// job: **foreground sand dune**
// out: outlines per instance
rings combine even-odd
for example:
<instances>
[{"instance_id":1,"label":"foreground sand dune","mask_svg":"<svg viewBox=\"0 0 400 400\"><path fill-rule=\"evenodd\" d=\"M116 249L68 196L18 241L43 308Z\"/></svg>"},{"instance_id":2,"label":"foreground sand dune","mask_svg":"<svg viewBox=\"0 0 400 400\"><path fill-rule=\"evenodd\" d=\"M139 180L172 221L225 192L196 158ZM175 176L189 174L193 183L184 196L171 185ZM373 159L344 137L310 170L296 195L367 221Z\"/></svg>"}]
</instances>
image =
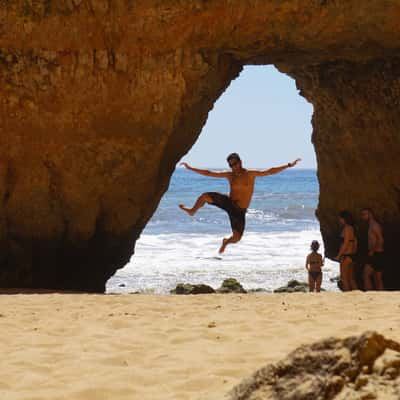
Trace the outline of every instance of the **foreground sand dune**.
<instances>
[{"instance_id":1,"label":"foreground sand dune","mask_svg":"<svg viewBox=\"0 0 400 400\"><path fill-rule=\"evenodd\" d=\"M16 295L0 295L1 362L0 385L0 398L10 400L72 399L76 400L129 399L153 400L220 399L237 383L268 362L280 359L299 345L330 336L344 337L373 329L392 339L400 341L400 293L368 293L345 293L261 295L211 295L189 296L123 295L72 295L68 294Z\"/></svg>"}]
</instances>

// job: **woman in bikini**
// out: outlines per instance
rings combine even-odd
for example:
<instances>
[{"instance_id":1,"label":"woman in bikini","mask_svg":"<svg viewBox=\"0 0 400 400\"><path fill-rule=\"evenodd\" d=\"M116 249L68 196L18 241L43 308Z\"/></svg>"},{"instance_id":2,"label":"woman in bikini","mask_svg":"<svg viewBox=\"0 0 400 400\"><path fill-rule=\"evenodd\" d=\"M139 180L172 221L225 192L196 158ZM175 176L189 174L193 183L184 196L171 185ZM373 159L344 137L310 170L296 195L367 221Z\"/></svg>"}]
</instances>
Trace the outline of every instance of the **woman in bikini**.
<instances>
[{"instance_id":1,"label":"woman in bikini","mask_svg":"<svg viewBox=\"0 0 400 400\"><path fill-rule=\"evenodd\" d=\"M355 234L354 221L352 214L348 211L341 211L339 214L339 222L342 227L341 240L341 245L338 254L335 259L340 262L340 279L342 283L343 291L358 290L358 287L354 277L354 261L358 246L357 239Z\"/></svg>"},{"instance_id":2,"label":"woman in bikini","mask_svg":"<svg viewBox=\"0 0 400 400\"><path fill-rule=\"evenodd\" d=\"M313 293L315 289L317 293L320 292L321 285L322 281L322 273L321 269L324 264L324 261L322 255L318 253L318 251L320 246L317 240L311 243L311 248L312 252L307 256L306 263L306 268L308 272L309 282L309 291Z\"/></svg>"}]
</instances>

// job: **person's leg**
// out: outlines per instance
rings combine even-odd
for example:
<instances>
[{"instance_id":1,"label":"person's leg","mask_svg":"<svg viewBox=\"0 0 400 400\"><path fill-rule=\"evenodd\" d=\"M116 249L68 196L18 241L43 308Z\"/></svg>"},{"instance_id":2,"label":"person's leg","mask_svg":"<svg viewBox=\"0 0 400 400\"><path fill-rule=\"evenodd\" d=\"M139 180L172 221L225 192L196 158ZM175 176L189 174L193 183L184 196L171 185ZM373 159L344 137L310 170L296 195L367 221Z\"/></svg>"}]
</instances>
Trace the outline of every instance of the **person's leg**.
<instances>
[{"instance_id":1,"label":"person's leg","mask_svg":"<svg viewBox=\"0 0 400 400\"><path fill-rule=\"evenodd\" d=\"M208 193L202 193L196 201L193 207L191 208L186 207L184 204L180 204L179 206L182 210L186 212L191 216L193 216L197 211L199 209L205 205L207 203L212 203L212 199Z\"/></svg>"},{"instance_id":2,"label":"person's leg","mask_svg":"<svg viewBox=\"0 0 400 400\"><path fill-rule=\"evenodd\" d=\"M350 290L358 290L358 286L355 277L355 265L353 262L349 265L350 281Z\"/></svg>"},{"instance_id":3,"label":"person's leg","mask_svg":"<svg viewBox=\"0 0 400 400\"><path fill-rule=\"evenodd\" d=\"M309 292L313 292L314 290L314 282L315 282L314 280L310 274L308 274L308 280L309 288Z\"/></svg>"},{"instance_id":4,"label":"person's leg","mask_svg":"<svg viewBox=\"0 0 400 400\"><path fill-rule=\"evenodd\" d=\"M316 281L316 291L319 293L321 289L321 287L323 276L322 271L321 273L318 277Z\"/></svg>"},{"instance_id":5,"label":"person's leg","mask_svg":"<svg viewBox=\"0 0 400 400\"><path fill-rule=\"evenodd\" d=\"M343 291L349 291L350 289L349 279L348 274L348 259L346 256L340 263L340 274L342 283Z\"/></svg>"},{"instance_id":6,"label":"person's leg","mask_svg":"<svg viewBox=\"0 0 400 400\"><path fill-rule=\"evenodd\" d=\"M375 286L376 290L380 291L384 290L384 288L382 276L382 272L380 271L374 271L373 275L374 277Z\"/></svg>"},{"instance_id":7,"label":"person's leg","mask_svg":"<svg viewBox=\"0 0 400 400\"><path fill-rule=\"evenodd\" d=\"M220 255L221 254L224 252L227 245L232 243L236 243L240 241L242 236L242 233L239 232L234 230L231 237L227 238L224 238L221 246L219 250Z\"/></svg>"},{"instance_id":8,"label":"person's leg","mask_svg":"<svg viewBox=\"0 0 400 400\"><path fill-rule=\"evenodd\" d=\"M364 286L364 290L368 291L374 289L372 284L371 279L373 274L373 270L371 266L372 265L367 264L364 269L363 276Z\"/></svg>"},{"instance_id":9,"label":"person's leg","mask_svg":"<svg viewBox=\"0 0 400 400\"><path fill-rule=\"evenodd\" d=\"M347 289L345 290L358 290L358 288L354 275L354 265L352 260L350 256L346 256L342 262L343 267L344 285Z\"/></svg>"},{"instance_id":10,"label":"person's leg","mask_svg":"<svg viewBox=\"0 0 400 400\"><path fill-rule=\"evenodd\" d=\"M232 232L232 236L228 238L224 238L221 246L218 253L222 254L224 252L227 245L232 243L236 243L240 241L242 237L245 227L245 211L239 210L235 207L236 208L231 208L227 209L228 215L230 220Z\"/></svg>"}]
</instances>

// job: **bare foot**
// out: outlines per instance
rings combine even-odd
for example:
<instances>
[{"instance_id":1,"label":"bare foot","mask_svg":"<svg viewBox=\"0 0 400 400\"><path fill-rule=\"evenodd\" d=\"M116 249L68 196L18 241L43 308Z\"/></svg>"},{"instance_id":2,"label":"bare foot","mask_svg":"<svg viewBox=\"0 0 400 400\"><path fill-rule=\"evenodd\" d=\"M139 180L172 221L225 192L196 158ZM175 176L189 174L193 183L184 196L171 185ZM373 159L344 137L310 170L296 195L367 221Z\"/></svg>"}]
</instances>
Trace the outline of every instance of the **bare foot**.
<instances>
[{"instance_id":1,"label":"bare foot","mask_svg":"<svg viewBox=\"0 0 400 400\"><path fill-rule=\"evenodd\" d=\"M194 212L189 208L184 206L184 204L180 204L179 206L180 208L191 216L195 215L194 214Z\"/></svg>"},{"instance_id":2,"label":"bare foot","mask_svg":"<svg viewBox=\"0 0 400 400\"><path fill-rule=\"evenodd\" d=\"M225 250L226 247L228 243L228 239L223 239L222 245L219 250L219 254L222 254Z\"/></svg>"}]
</instances>

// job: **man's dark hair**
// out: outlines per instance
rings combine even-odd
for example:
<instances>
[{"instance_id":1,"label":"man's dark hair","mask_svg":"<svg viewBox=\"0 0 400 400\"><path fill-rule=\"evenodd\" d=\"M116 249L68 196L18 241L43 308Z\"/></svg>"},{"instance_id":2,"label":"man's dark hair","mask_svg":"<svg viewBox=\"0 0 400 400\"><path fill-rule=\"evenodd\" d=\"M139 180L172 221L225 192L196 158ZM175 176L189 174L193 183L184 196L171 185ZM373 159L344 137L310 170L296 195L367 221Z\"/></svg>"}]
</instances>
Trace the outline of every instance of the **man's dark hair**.
<instances>
[{"instance_id":1,"label":"man's dark hair","mask_svg":"<svg viewBox=\"0 0 400 400\"><path fill-rule=\"evenodd\" d=\"M230 160L234 160L241 161L240 157L238 153L232 153L228 155L227 159L228 163Z\"/></svg>"},{"instance_id":2,"label":"man's dark hair","mask_svg":"<svg viewBox=\"0 0 400 400\"><path fill-rule=\"evenodd\" d=\"M354 226L355 223L354 220L352 213L346 210L344 210L339 213L339 217L343 219L348 225Z\"/></svg>"}]
</instances>

